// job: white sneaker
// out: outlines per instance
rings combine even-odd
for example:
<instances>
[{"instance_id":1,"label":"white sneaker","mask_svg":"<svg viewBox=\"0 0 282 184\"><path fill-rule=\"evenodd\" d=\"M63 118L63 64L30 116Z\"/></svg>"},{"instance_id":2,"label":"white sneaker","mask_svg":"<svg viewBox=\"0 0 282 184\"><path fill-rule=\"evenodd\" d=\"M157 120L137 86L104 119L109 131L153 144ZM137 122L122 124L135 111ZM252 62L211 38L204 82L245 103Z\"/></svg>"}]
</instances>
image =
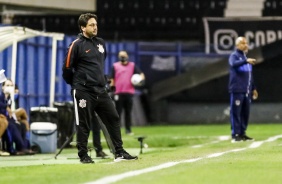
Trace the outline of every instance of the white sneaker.
<instances>
[{"instance_id":1,"label":"white sneaker","mask_svg":"<svg viewBox=\"0 0 282 184\"><path fill-rule=\"evenodd\" d=\"M132 136L135 134L132 132L128 132L130 133L126 133L127 135Z\"/></svg>"},{"instance_id":2,"label":"white sneaker","mask_svg":"<svg viewBox=\"0 0 282 184\"><path fill-rule=\"evenodd\" d=\"M10 153L3 151L0 150L0 156L10 156Z\"/></svg>"}]
</instances>

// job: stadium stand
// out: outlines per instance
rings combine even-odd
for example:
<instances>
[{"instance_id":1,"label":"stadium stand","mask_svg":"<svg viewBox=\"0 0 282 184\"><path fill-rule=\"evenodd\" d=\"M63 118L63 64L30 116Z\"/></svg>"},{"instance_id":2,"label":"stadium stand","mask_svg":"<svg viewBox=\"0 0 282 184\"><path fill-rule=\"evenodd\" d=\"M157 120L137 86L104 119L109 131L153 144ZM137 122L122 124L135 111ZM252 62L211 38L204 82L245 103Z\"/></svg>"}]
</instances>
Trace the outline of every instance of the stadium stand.
<instances>
[{"instance_id":1,"label":"stadium stand","mask_svg":"<svg viewBox=\"0 0 282 184\"><path fill-rule=\"evenodd\" d=\"M137 61L145 72L146 77L151 80L146 81L146 93L142 96L144 105L148 110L146 111L149 121L156 122L156 121L173 122L172 111L176 113L183 109L195 107L191 103L203 103L208 104L228 102L229 97L226 91L226 85L228 81L226 58L220 58L216 57L212 54L205 55L203 17L225 17L225 11L234 5L240 16L245 16L238 9L238 4L249 3L248 1L237 0L236 4L229 4L233 0L129 0L97 0L97 11L92 12L98 14L99 36L103 37L108 43L108 55L107 68L116 58L116 52L121 48L129 50L132 57L135 57ZM64 15L66 14L30 15L17 14L13 18L13 24L50 32L63 32L67 35L74 35L78 34L77 21L79 14ZM264 57L262 58L268 61L256 66L255 77L261 92L259 102L275 103L281 101L280 88L278 85L269 87L269 82L274 78L281 78L280 66L281 54L274 55L272 51L271 58ZM254 2L250 0L250 2L260 4L256 10L256 19L262 16L280 16L282 13L282 0L258 0ZM162 62L162 67L167 61L175 62L174 70L156 70L158 62ZM221 114L221 107L213 106L208 106L212 109L217 109ZM255 58L262 55L263 51L259 51ZM167 113L169 117L164 117L162 111ZM276 48L281 48L272 45L271 51ZM278 27L277 36L281 35ZM223 25L217 25L222 29ZM261 50L265 50L264 46ZM154 68L150 67L154 64Z\"/></svg>"},{"instance_id":2,"label":"stadium stand","mask_svg":"<svg viewBox=\"0 0 282 184\"><path fill-rule=\"evenodd\" d=\"M262 12L263 16L281 16L282 14L282 1L280 0L265 0L264 5L263 14Z\"/></svg>"},{"instance_id":3,"label":"stadium stand","mask_svg":"<svg viewBox=\"0 0 282 184\"><path fill-rule=\"evenodd\" d=\"M225 10L225 17L258 17L262 16L262 11L264 7L264 0L247 0L249 1L241 0L230 0L227 2L227 6Z\"/></svg>"},{"instance_id":4,"label":"stadium stand","mask_svg":"<svg viewBox=\"0 0 282 184\"><path fill-rule=\"evenodd\" d=\"M66 34L73 35L78 33L77 19L78 15L15 15L13 19L13 25L16 25L38 30L52 32L63 32Z\"/></svg>"},{"instance_id":5,"label":"stadium stand","mask_svg":"<svg viewBox=\"0 0 282 184\"><path fill-rule=\"evenodd\" d=\"M133 0L129 1L123 0L97 0L97 13L99 20L100 36L108 40L120 41L121 40L146 40L150 41L155 40L179 40L183 41L198 40L202 40L203 36L203 25L202 18L205 17L244 16L282 16L282 0L260 0L255 2L251 1L231 1L223 0L191 0L187 1L183 0L167 0L163 1L147 0ZM63 32L69 35L76 35L78 31L76 24L78 14L64 15L66 14L14 14L12 21L13 25L25 26L34 29L53 32ZM246 14L243 12L249 12Z\"/></svg>"},{"instance_id":6,"label":"stadium stand","mask_svg":"<svg viewBox=\"0 0 282 184\"><path fill-rule=\"evenodd\" d=\"M133 40L139 39L146 40L194 40L199 39L202 35L198 30L202 30L202 17L207 16L223 16L223 12L226 4L226 0L210 0L212 1L196 0L187 1L181 0L175 0L155 1L151 0L137 1L132 1L128 3L123 0L119 0L115 1L111 0L105 1L98 1L97 8L97 13L98 17L103 17L102 19L108 19L109 16L116 20L109 25L106 21L100 21L100 28L106 34L115 30L115 32L117 39L122 40L126 39ZM110 10L110 5L112 5L112 10Z\"/></svg>"},{"instance_id":7,"label":"stadium stand","mask_svg":"<svg viewBox=\"0 0 282 184\"><path fill-rule=\"evenodd\" d=\"M100 36L108 40L151 40L197 40L203 37L202 31L203 27L202 18L206 16L213 17L223 17L227 0L212 0L208 1L204 0L191 0L187 1L183 0L167 0L163 1L147 0L140 1L136 0L127 1L125 0L97 0L97 14L99 19L98 21L100 32ZM68 15L54 14L52 15L15 15L12 22L13 25L19 25L28 27L34 29L55 32L59 31L71 35L77 34L78 30L76 25L77 15Z\"/></svg>"}]
</instances>

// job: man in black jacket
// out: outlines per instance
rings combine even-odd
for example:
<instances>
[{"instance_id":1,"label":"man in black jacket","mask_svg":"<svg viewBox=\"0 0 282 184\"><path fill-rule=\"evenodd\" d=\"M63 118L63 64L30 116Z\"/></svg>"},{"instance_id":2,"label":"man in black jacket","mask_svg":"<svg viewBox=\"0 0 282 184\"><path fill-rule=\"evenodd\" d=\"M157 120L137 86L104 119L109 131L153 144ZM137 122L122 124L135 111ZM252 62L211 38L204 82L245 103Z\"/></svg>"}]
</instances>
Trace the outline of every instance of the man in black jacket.
<instances>
[{"instance_id":1,"label":"man in black jacket","mask_svg":"<svg viewBox=\"0 0 282 184\"><path fill-rule=\"evenodd\" d=\"M95 14L88 13L84 14L81 14L78 20L78 25L81 32L78 36L78 38L71 43L65 58L63 68L63 77L66 82L72 86L72 94L74 102L76 123L77 127L77 141L78 155L80 158L81 163L95 163L87 154L87 146L90 129L91 118L97 113L106 127L109 133L115 149L115 161L126 160L136 160L137 156L132 156L123 149L123 143L121 137L119 117L117 112L111 99L107 92L106 87L107 81L104 74L104 63L106 56L106 49L104 39L97 37L97 17Z\"/></svg>"}]
</instances>

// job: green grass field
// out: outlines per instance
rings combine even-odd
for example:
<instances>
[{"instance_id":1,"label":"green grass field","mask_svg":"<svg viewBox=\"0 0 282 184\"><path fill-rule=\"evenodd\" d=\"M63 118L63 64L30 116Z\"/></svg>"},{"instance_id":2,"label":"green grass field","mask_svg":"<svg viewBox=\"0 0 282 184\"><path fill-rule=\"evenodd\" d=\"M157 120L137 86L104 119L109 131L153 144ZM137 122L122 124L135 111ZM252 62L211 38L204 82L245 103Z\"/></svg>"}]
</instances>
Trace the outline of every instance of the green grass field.
<instances>
[{"instance_id":1,"label":"green grass field","mask_svg":"<svg viewBox=\"0 0 282 184\"><path fill-rule=\"evenodd\" d=\"M122 184L126 183L139 184L150 183L155 184L178 184L182 183L203 184L227 184L263 184L267 183L275 184L282 183L282 133L280 124L250 124L247 132L249 136L254 137L257 141L251 142L230 143L230 124L224 124L222 125L196 125L174 126L159 126L133 127L135 134L134 136L123 135L124 146L127 151L134 155L139 155L139 159L135 161L126 161L115 163L112 158L108 159L96 159L93 151L90 155L94 158L95 164L90 165L84 164L80 164L77 156L77 152L75 148L65 148L59 156L55 159L55 154L38 154L31 156L16 156L0 157L0 183L13 183L29 184L38 183L43 184L58 183L62 184L89 183L99 183L103 184L110 183ZM141 148L135 136L146 135L144 142L149 148L143 148L143 154L139 154ZM105 142L103 138L103 145L106 153L110 154Z\"/></svg>"}]
</instances>

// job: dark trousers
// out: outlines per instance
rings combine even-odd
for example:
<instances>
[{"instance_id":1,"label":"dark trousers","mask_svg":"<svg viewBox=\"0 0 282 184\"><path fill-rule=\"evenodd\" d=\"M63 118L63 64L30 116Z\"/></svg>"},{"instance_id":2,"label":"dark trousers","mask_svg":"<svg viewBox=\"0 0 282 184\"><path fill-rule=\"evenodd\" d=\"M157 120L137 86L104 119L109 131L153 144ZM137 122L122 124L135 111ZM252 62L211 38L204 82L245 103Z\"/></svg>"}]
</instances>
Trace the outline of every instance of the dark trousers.
<instances>
[{"instance_id":1,"label":"dark trousers","mask_svg":"<svg viewBox=\"0 0 282 184\"><path fill-rule=\"evenodd\" d=\"M232 132L232 136L234 136L236 134L241 135L245 135L248 125L250 110L251 100L252 102L251 96L250 94L242 93L231 93L230 96L230 119Z\"/></svg>"},{"instance_id":2,"label":"dark trousers","mask_svg":"<svg viewBox=\"0 0 282 184\"><path fill-rule=\"evenodd\" d=\"M4 149L12 154L16 153L16 151L22 151L28 148L26 147L28 146L23 137L23 132L21 132L21 125L17 124L13 118L11 118L7 117L8 122L8 126L4 134L3 135ZM14 149L13 144L15 144L15 148Z\"/></svg>"},{"instance_id":3,"label":"dark trousers","mask_svg":"<svg viewBox=\"0 0 282 184\"><path fill-rule=\"evenodd\" d=\"M98 121L98 118L95 113L92 117L91 125L92 135L93 145L96 152L102 151L101 138L101 129L100 125Z\"/></svg>"},{"instance_id":4,"label":"dark trousers","mask_svg":"<svg viewBox=\"0 0 282 184\"><path fill-rule=\"evenodd\" d=\"M17 126L19 130L23 141L24 141L24 145L26 149L30 149L30 138L29 140L30 136L29 133L26 128L26 125L23 123L16 123Z\"/></svg>"},{"instance_id":5,"label":"dark trousers","mask_svg":"<svg viewBox=\"0 0 282 184\"><path fill-rule=\"evenodd\" d=\"M120 118L122 113L124 108L125 121L125 125L126 133L131 133L131 113L133 105L133 96L132 94L128 94L124 93L125 94L118 94L118 98L115 100L116 108Z\"/></svg>"},{"instance_id":6,"label":"dark trousers","mask_svg":"<svg viewBox=\"0 0 282 184\"><path fill-rule=\"evenodd\" d=\"M105 125L109 133L117 154L123 150L122 144L123 144L121 137L119 117L112 100L106 92L98 95L94 94L94 93L77 90L73 90L72 94L74 98L75 116L76 123L77 127L77 140L78 156L81 158L87 155L87 148L88 140L92 118L95 114L95 112L98 114L102 121Z\"/></svg>"}]
</instances>

